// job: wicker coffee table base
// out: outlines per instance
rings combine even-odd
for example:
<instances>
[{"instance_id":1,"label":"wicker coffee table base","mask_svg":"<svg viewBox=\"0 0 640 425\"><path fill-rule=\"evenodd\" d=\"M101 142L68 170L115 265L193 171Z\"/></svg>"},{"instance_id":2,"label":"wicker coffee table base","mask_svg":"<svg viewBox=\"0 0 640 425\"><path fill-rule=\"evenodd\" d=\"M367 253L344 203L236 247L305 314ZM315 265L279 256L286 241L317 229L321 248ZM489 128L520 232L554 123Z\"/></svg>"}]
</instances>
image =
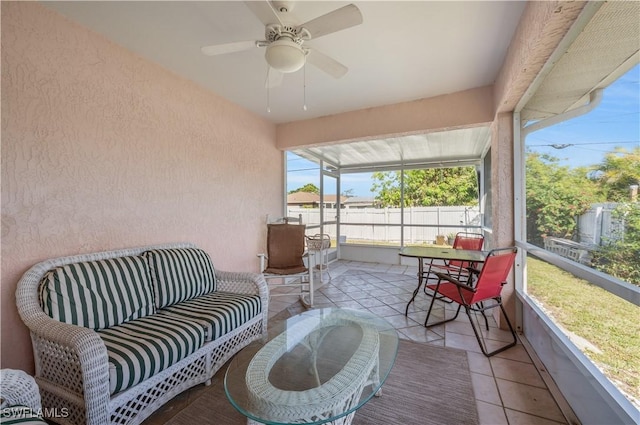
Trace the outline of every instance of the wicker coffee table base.
<instances>
[{"instance_id":1,"label":"wicker coffee table base","mask_svg":"<svg viewBox=\"0 0 640 425\"><path fill-rule=\"evenodd\" d=\"M380 384L378 354L380 344L378 331L373 326L336 312L318 327L312 319L298 324L287 333L276 337L258 352L251 361L246 374L246 382L254 409L268 413L269 421L280 423L316 423L337 416L342 412L347 412L357 405L365 387L370 384L377 388ZM273 386L268 379L271 368L286 351L288 346L296 342L308 347L315 368L315 352L328 331L334 326L355 326L362 330L362 341L353 356L340 372L327 382L320 385L316 370L314 372L320 386L304 391L283 391ZM354 411L337 419L324 423L336 425L350 425L356 412ZM256 424L261 423L250 419L247 424Z\"/></svg>"}]
</instances>

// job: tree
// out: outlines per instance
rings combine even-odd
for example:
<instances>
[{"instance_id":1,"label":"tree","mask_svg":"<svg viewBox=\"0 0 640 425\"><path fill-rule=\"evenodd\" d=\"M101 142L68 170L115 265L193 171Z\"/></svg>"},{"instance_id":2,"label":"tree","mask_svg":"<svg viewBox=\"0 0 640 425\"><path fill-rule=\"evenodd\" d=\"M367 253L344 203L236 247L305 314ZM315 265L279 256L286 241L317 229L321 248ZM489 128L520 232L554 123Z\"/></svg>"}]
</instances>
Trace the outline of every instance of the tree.
<instances>
[{"instance_id":1,"label":"tree","mask_svg":"<svg viewBox=\"0 0 640 425\"><path fill-rule=\"evenodd\" d=\"M309 183L297 189L289 191L288 193L290 194L300 192L314 193L318 194L319 192L319 188L313 184Z\"/></svg>"},{"instance_id":2,"label":"tree","mask_svg":"<svg viewBox=\"0 0 640 425\"><path fill-rule=\"evenodd\" d=\"M526 182L527 227L528 241L542 247L544 237L551 236L571 239L577 229L577 218L588 210L592 203L599 201L596 183L587 177L589 170L584 167L572 168L558 165L558 159L549 155L529 152L526 157Z\"/></svg>"},{"instance_id":3,"label":"tree","mask_svg":"<svg viewBox=\"0 0 640 425\"><path fill-rule=\"evenodd\" d=\"M640 184L640 147L636 147L631 152L623 148L617 148L613 151L606 154L603 161L597 168L592 178L598 182L601 192L607 201L612 202L621 202L629 200L629 186Z\"/></svg>"},{"instance_id":4,"label":"tree","mask_svg":"<svg viewBox=\"0 0 640 425\"><path fill-rule=\"evenodd\" d=\"M463 205L478 205L478 189L477 176L474 167L457 167L455 168L438 168L411 170L405 171L404 186L404 206L440 206ZM391 172L375 172L372 176L373 181L371 191L376 194L376 199L382 207L400 207L400 184L401 170Z\"/></svg>"}]
</instances>

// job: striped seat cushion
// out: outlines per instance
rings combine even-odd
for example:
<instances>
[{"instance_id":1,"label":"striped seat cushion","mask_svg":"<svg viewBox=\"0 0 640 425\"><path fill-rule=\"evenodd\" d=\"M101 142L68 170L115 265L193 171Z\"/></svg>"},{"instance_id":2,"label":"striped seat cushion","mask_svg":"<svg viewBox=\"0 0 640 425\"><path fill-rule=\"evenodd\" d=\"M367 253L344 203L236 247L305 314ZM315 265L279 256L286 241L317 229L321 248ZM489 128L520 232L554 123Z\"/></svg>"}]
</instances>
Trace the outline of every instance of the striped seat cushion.
<instances>
[{"instance_id":1,"label":"striped seat cushion","mask_svg":"<svg viewBox=\"0 0 640 425\"><path fill-rule=\"evenodd\" d=\"M194 248L185 248L183 249L162 249L146 251L143 255L148 261L155 292L156 308L162 308L212 292L216 289L215 271L209 255L202 250Z\"/></svg>"},{"instance_id":2,"label":"striped seat cushion","mask_svg":"<svg viewBox=\"0 0 640 425\"><path fill-rule=\"evenodd\" d=\"M205 333L201 325L192 321L179 318L171 318L156 314L97 332L106 346L108 356L110 393L115 394L133 386L162 371L190 355L204 345Z\"/></svg>"},{"instance_id":3,"label":"striped seat cushion","mask_svg":"<svg viewBox=\"0 0 640 425\"><path fill-rule=\"evenodd\" d=\"M162 309L157 311L157 315L173 318L185 318L199 323L205 331L206 341L212 341L230 332L260 314L262 310L260 297L256 295L247 295L218 291Z\"/></svg>"},{"instance_id":4,"label":"striped seat cushion","mask_svg":"<svg viewBox=\"0 0 640 425\"><path fill-rule=\"evenodd\" d=\"M45 313L56 320L97 330L113 326L155 313L155 309L148 265L144 258L137 256L126 256L106 260L82 262L57 267L47 272L44 276L40 287L41 300Z\"/></svg>"}]
</instances>

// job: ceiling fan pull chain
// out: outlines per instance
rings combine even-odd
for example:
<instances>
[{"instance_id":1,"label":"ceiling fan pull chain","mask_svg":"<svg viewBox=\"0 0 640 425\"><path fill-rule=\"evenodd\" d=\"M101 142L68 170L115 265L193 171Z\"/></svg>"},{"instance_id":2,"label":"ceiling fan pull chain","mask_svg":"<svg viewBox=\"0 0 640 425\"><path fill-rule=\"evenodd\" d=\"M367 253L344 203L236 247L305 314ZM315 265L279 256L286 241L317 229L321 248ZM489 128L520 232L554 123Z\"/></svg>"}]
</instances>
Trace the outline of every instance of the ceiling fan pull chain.
<instances>
[{"instance_id":1,"label":"ceiling fan pull chain","mask_svg":"<svg viewBox=\"0 0 640 425\"><path fill-rule=\"evenodd\" d=\"M271 68L269 65L267 68L267 94L266 92L267 98L267 112L269 113L271 112L270 107L270 84L268 84L269 80L269 73L271 72Z\"/></svg>"},{"instance_id":2,"label":"ceiling fan pull chain","mask_svg":"<svg viewBox=\"0 0 640 425\"><path fill-rule=\"evenodd\" d=\"M306 60L305 63L303 66L303 110L306 111L307 111L306 97Z\"/></svg>"}]
</instances>

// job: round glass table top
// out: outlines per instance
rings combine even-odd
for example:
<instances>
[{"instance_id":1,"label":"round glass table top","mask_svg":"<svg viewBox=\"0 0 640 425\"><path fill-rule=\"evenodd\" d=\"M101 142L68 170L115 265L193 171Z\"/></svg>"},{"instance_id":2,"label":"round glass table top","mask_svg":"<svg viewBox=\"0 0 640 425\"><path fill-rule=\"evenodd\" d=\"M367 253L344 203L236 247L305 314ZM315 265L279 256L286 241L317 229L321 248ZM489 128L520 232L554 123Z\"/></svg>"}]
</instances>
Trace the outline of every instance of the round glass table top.
<instances>
[{"instance_id":1,"label":"round glass table top","mask_svg":"<svg viewBox=\"0 0 640 425\"><path fill-rule=\"evenodd\" d=\"M354 412L381 391L382 386L394 364L398 348L398 336L393 326L382 318L367 311L337 308L310 310L269 327L269 338L267 342L259 341L252 343L235 356L227 370L224 383L226 395L234 407L251 420L267 424L285 424L298 423L321 424L341 418Z\"/></svg>"}]
</instances>

